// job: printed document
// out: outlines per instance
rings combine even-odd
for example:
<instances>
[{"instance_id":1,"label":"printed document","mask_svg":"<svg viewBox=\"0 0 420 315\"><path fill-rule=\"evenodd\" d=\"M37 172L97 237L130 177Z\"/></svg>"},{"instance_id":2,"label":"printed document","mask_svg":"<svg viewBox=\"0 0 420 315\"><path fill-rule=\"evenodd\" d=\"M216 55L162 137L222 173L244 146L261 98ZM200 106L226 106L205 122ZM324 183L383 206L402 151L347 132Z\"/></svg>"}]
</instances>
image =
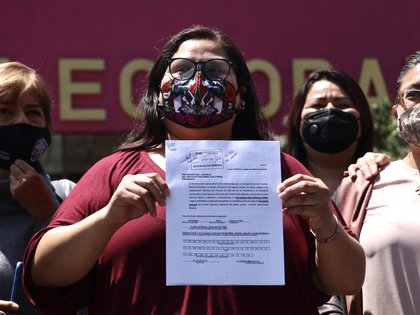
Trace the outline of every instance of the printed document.
<instances>
[{"instance_id":1,"label":"printed document","mask_svg":"<svg viewBox=\"0 0 420 315\"><path fill-rule=\"evenodd\" d=\"M284 285L284 265L282 203L278 196L277 188L281 181L280 162L280 143L276 141L196 141L172 140L166 142L166 179L171 193L166 202L166 285Z\"/></svg>"}]
</instances>

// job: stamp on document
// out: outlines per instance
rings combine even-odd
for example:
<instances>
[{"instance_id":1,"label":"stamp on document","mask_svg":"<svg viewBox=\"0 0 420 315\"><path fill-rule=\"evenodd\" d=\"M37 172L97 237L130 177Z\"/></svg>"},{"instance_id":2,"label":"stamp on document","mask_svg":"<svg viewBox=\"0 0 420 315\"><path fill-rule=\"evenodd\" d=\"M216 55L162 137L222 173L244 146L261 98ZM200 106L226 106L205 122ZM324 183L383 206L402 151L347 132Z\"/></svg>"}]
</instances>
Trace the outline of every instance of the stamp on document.
<instances>
[{"instance_id":1,"label":"stamp on document","mask_svg":"<svg viewBox=\"0 0 420 315\"><path fill-rule=\"evenodd\" d=\"M214 149L212 150L201 150L191 151L190 153L191 169L206 169L217 168L221 169L224 167L223 152L222 150Z\"/></svg>"}]
</instances>

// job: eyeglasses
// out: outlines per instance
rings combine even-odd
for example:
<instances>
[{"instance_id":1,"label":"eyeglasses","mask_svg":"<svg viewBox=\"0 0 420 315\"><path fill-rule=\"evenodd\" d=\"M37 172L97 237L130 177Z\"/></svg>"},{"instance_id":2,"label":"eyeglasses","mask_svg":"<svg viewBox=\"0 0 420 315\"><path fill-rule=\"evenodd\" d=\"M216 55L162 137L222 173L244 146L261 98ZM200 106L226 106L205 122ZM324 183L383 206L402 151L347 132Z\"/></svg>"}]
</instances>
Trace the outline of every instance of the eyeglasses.
<instances>
[{"instance_id":1,"label":"eyeglasses","mask_svg":"<svg viewBox=\"0 0 420 315\"><path fill-rule=\"evenodd\" d=\"M201 71L204 73L205 77L212 81L217 80L223 80L227 78L230 72L230 70L233 64L231 61L224 59L210 59L206 61L195 61L185 58L168 58L167 61L169 68L169 72L171 76L175 79L179 80L184 81L188 80L194 77L197 71Z\"/></svg>"},{"instance_id":2,"label":"eyeglasses","mask_svg":"<svg viewBox=\"0 0 420 315\"><path fill-rule=\"evenodd\" d=\"M414 107L415 105L420 104L420 90L411 88L401 92L398 97L399 99L399 103L404 106L408 108Z\"/></svg>"}]
</instances>

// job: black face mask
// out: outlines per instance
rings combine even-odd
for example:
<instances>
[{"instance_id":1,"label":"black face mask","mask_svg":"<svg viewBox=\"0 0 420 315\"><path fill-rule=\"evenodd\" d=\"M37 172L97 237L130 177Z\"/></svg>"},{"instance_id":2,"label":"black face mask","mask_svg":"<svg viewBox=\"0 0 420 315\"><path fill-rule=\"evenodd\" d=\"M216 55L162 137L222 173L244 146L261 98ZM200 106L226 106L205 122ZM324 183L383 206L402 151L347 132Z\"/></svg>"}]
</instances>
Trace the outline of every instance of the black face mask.
<instances>
[{"instance_id":1,"label":"black face mask","mask_svg":"<svg viewBox=\"0 0 420 315\"><path fill-rule=\"evenodd\" d=\"M321 109L304 117L302 125L302 135L305 142L316 151L324 153L338 153L349 147L357 138L359 127L357 119L352 115L341 110L335 109Z\"/></svg>"},{"instance_id":2,"label":"black face mask","mask_svg":"<svg viewBox=\"0 0 420 315\"><path fill-rule=\"evenodd\" d=\"M0 126L0 168L5 169L9 169L16 159L20 159L25 161L30 164L40 159L42 155L46 152L51 141L51 136L48 127L38 127L27 124L12 124L10 125Z\"/></svg>"}]
</instances>

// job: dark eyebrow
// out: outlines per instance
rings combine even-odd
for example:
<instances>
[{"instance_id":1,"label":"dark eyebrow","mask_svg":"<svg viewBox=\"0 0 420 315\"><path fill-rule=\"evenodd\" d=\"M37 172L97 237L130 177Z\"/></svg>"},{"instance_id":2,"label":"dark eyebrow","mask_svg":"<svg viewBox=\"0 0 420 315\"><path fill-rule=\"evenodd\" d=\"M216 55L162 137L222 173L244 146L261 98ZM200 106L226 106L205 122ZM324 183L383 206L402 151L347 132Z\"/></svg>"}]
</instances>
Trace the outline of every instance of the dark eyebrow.
<instances>
[{"instance_id":1,"label":"dark eyebrow","mask_svg":"<svg viewBox=\"0 0 420 315\"><path fill-rule=\"evenodd\" d=\"M13 100L7 99L0 99L0 103L4 105L14 105L17 103Z\"/></svg>"},{"instance_id":2,"label":"dark eyebrow","mask_svg":"<svg viewBox=\"0 0 420 315\"><path fill-rule=\"evenodd\" d=\"M32 103L34 104L28 104L27 108L28 107L33 108L41 108L42 110L42 108L41 104L34 103L36 104Z\"/></svg>"},{"instance_id":3,"label":"dark eyebrow","mask_svg":"<svg viewBox=\"0 0 420 315\"><path fill-rule=\"evenodd\" d=\"M404 90L415 89L420 89L420 82L412 84L406 89Z\"/></svg>"},{"instance_id":4,"label":"dark eyebrow","mask_svg":"<svg viewBox=\"0 0 420 315\"><path fill-rule=\"evenodd\" d=\"M335 97L332 99L337 100L350 100L351 102L351 98L347 96L343 96L345 97ZM309 99L312 100L319 100L323 101L327 100L327 97L316 97L314 98Z\"/></svg>"}]
</instances>

